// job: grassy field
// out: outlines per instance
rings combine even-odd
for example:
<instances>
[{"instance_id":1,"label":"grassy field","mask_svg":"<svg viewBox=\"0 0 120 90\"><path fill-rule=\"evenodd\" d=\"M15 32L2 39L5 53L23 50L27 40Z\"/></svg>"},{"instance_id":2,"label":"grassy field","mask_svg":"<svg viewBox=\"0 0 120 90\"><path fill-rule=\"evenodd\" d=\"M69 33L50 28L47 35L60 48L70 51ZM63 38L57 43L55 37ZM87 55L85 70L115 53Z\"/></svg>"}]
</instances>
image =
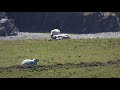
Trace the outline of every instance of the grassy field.
<instances>
[{"instance_id":1,"label":"grassy field","mask_svg":"<svg viewBox=\"0 0 120 90\"><path fill-rule=\"evenodd\" d=\"M101 78L120 77L120 40L119 38L113 39L102 39L96 38L98 39L89 39L69 40L62 40L58 41L50 40L15 40L11 41L3 40L0 41L0 77L3 78L18 78L22 77L31 78L97 78ZM20 68L16 68L16 66L21 64L21 62L25 59L34 59L32 58L37 58L40 60L39 63L40 66L43 66L43 68L39 67L31 68L23 68L25 69ZM106 64L105 65L97 64L94 62ZM83 66L77 65L83 62ZM10 66L14 66L14 68L5 68L8 67L12 67ZM117 62L115 63L108 63L110 62ZM90 63L88 65L84 64L86 63Z\"/></svg>"}]
</instances>

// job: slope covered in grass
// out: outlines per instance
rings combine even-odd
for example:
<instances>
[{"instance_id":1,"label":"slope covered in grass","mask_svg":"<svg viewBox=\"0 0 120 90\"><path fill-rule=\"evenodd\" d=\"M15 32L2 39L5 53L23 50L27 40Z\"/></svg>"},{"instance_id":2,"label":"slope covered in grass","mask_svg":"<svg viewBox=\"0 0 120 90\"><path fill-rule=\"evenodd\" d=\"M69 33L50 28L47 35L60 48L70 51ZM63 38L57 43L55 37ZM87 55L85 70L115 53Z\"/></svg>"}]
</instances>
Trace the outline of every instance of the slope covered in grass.
<instances>
[{"instance_id":1,"label":"slope covered in grass","mask_svg":"<svg viewBox=\"0 0 120 90\"><path fill-rule=\"evenodd\" d=\"M57 41L51 40L15 40L11 41L3 40L0 41L0 67L8 67L16 65L20 65L23 60L28 58L30 59L37 58L41 61L38 64L42 66L56 65L73 64L77 64L82 62L86 63L99 62L104 63L104 62L120 60L120 51L119 53L120 47L120 40L119 38L109 39L102 39L96 38L98 39L92 39L66 40ZM53 69L43 70L40 69L36 70L31 69L23 70L11 69L1 70L0 68L0 77L11 77L11 73L12 75L12 77L19 77L23 76L28 77L96 77L120 77L119 72L119 62L118 64L105 66L89 67L73 67L57 69ZM87 69L88 68L91 70L86 71ZM71 73L77 73L75 74L69 74ZM103 73L104 71L104 75Z\"/></svg>"}]
</instances>

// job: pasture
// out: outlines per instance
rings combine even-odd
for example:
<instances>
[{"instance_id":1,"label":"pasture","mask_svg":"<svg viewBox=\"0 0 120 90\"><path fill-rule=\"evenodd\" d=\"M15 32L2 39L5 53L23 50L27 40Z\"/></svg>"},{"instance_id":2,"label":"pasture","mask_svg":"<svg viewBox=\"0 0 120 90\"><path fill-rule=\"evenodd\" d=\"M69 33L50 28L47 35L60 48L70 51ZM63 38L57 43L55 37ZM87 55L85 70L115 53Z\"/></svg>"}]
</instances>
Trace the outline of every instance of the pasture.
<instances>
[{"instance_id":1,"label":"pasture","mask_svg":"<svg viewBox=\"0 0 120 90\"><path fill-rule=\"evenodd\" d=\"M95 39L81 39L61 40L57 40L59 41L53 40L42 39L30 40L0 40L0 78L107 78L120 77L120 51L120 40L119 38L115 38L103 39L97 38ZM34 58L38 58L39 60L38 67L32 67L34 68L28 67L23 67L19 66L24 59L32 59Z\"/></svg>"}]
</instances>

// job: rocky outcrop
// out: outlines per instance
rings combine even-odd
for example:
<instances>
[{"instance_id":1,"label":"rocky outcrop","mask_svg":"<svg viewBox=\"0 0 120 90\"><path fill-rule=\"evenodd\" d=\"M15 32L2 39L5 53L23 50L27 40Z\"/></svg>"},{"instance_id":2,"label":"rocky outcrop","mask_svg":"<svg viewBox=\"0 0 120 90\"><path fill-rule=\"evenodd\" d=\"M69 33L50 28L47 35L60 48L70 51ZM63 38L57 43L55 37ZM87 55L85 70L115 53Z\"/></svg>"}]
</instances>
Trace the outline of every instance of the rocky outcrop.
<instances>
[{"instance_id":1,"label":"rocky outcrop","mask_svg":"<svg viewBox=\"0 0 120 90\"><path fill-rule=\"evenodd\" d=\"M13 19L9 19L6 15L6 13L2 12L0 12L0 36L14 35L16 35L18 30L16 27Z\"/></svg>"},{"instance_id":2,"label":"rocky outcrop","mask_svg":"<svg viewBox=\"0 0 120 90\"><path fill-rule=\"evenodd\" d=\"M15 20L16 22L17 27L21 28L20 29L20 31L22 31L27 32L25 31L32 32L49 32L53 29L57 28L61 30L61 32L66 33L75 33L79 34L84 33L91 33L108 32L115 32L120 31L120 12L7 12L7 15Z\"/></svg>"}]
</instances>

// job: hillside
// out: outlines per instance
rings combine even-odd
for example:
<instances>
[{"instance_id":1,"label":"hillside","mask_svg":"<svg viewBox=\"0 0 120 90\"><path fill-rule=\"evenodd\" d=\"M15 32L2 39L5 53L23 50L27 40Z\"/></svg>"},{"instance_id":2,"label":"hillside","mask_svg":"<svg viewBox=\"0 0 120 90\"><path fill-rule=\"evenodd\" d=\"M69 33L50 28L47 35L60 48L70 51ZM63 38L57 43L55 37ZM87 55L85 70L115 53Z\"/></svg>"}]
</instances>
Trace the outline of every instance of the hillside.
<instances>
[{"instance_id":1,"label":"hillside","mask_svg":"<svg viewBox=\"0 0 120 90\"><path fill-rule=\"evenodd\" d=\"M61 30L61 32L66 33L75 33L79 34L84 33L90 33L107 32L115 32L120 31L120 23L119 25L120 19L120 12L6 12L7 16L10 18L14 19L17 27L18 27L20 31L22 31L27 32L25 31L34 32L50 32L51 30L52 29L57 28Z\"/></svg>"}]
</instances>

